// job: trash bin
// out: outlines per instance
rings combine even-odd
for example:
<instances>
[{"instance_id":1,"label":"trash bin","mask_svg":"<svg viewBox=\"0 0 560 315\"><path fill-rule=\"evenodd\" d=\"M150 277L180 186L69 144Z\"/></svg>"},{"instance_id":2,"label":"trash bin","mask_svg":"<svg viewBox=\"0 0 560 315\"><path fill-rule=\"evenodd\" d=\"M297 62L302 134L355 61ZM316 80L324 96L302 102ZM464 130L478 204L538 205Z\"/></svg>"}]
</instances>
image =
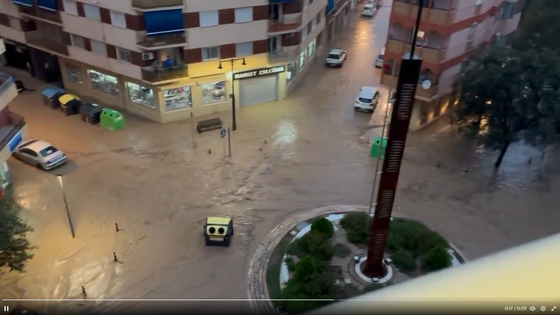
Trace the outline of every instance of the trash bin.
<instances>
[{"instance_id":1,"label":"trash bin","mask_svg":"<svg viewBox=\"0 0 560 315\"><path fill-rule=\"evenodd\" d=\"M107 109L109 108L105 108L101 110L100 119L100 123L102 128L113 130L113 131L118 130L122 128L124 124L124 119L123 115L119 112L115 110Z\"/></svg>"},{"instance_id":2,"label":"trash bin","mask_svg":"<svg viewBox=\"0 0 560 315\"><path fill-rule=\"evenodd\" d=\"M77 97L71 94L65 94L61 96L60 96L58 100L60 104L60 108L63 113L67 116L78 114L81 104L81 100Z\"/></svg>"},{"instance_id":3,"label":"trash bin","mask_svg":"<svg viewBox=\"0 0 560 315\"><path fill-rule=\"evenodd\" d=\"M60 104L58 100L60 96L64 95L65 93L63 89L56 87L46 87L42 92L43 101L44 105L51 107L53 109L60 107Z\"/></svg>"},{"instance_id":4,"label":"trash bin","mask_svg":"<svg viewBox=\"0 0 560 315\"><path fill-rule=\"evenodd\" d=\"M96 104L92 103L82 103L82 105L80 108L80 113L82 121L87 122L93 125L98 124L100 121L100 116L103 109L102 107Z\"/></svg>"},{"instance_id":5,"label":"trash bin","mask_svg":"<svg viewBox=\"0 0 560 315\"><path fill-rule=\"evenodd\" d=\"M384 157L387 144L387 139L383 139L380 137L376 137L373 142L372 145L370 153L370 157L380 159Z\"/></svg>"}]
</instances>

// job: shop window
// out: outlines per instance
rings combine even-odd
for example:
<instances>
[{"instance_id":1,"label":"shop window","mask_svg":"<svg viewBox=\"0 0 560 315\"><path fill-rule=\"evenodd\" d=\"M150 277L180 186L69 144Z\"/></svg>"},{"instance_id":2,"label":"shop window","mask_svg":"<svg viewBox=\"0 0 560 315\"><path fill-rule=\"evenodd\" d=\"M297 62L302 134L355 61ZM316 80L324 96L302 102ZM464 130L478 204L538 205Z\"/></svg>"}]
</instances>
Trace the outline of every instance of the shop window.
<instances>
[{"instance_id":1,"label":"shop window","mask_svg":"<svg viewBox=\"0 0 560 315\"><path fill-rule=\"evenodd\" d=\"M68 64L66 64L66 72L67 80L70 82L76 83L83 84L81 69L78 67Z\"/></svg>"},{"instance_id":2,"label":"shop window","mask_svg":"<svg viewBox=\"0 0 560 315\"><path fill-rule=\"evenodd\" d=\"M92 89L111 95L115 96L119 96L118 80L116 77L106 74L93 70L89 69L88 74L90 78L92 86Z\"/></svg>"},{"instance_id":3,"label":"shop window","mask_svg":"<svg viewBox=\"0 0 560 315\"><path fill-rule=\"evenodd\" d=\"M226 82L222 80L221 82L209 83L200 85L202 94L202 104L205 105L226 101L226 90L225 86Z\"/></svg>"},{"instance_id":4,"label":"shop window","mask_svg":"<svg viewBox=\"0 0 560 315\"><path fill-rule=\"evenodd\" d=\"M132 82L126 82L125 84L127 88L128 96L130 102L147 107L151 109L155 109L154 99L154 95L153 90Z\"/></svg>"},{"instance_id":5,"label":"shop window","mask_svg":"<svg viewBox=\"0 0 560 315\"><path fill-rule=\"evenodd\" d=\"M314 56L315 52L316 40L314 40L308 45L307 54L308 59L310 59Z\"/></svg>"},{"instance_id":6,"label":"shop window","mask_svg":"<svg viewBox=\"0 0 560 315\"><path fill-rule=\"evenodd\" d=\"M188 108L192 108L191 91L191 86L184 86L186 87L175 88L173 89L163 90L163 93L165 102L166 112L182 109Z\"/></svg>"},{"instance_id":7,"label":"shop window","mask_svg":"<svg viewBox=\"0 0 560 315\"><path fill-rule=\"evenodd\" d=\"M298 62L298 68L300 69L304 67L306 59L306 51L304 51L300 54Z\"/></svg>"}]
</instances>

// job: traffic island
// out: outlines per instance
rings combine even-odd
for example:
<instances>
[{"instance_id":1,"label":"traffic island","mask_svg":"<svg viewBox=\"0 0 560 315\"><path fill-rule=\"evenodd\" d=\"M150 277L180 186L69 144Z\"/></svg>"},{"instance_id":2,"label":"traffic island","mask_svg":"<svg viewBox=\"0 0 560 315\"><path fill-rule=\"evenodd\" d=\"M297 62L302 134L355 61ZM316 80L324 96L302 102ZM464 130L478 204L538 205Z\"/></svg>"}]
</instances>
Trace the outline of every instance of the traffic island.
<instances>
[{"instance_id":1,"label":"traffic island","mask_svg":"<svg viewBox=\"0 0 560 315\"><path fill-rule=\"evenodd\" d=\"M278 226L261 245L252 261L249 276L249 299L261 299L251 303L256 312L299 314L328 304L340 299L347 299L431 272L452 266L460 265L464 261L443 237L417 221L401 218L394 218L391 225L386 256L384 262L388 272L384 278L379 279L367 277L361 273L361 265L366 261L369 218L365 207L334 206L315 209L310 212L316 215L307 218L300 214L301 222L294 218ZM284 301L294 299L311 299L309 298L324 299L315 301ZM274 300L264 302L264 298ZM269 251L264 249L269 246Z\"/></svg>"}]
</instances>

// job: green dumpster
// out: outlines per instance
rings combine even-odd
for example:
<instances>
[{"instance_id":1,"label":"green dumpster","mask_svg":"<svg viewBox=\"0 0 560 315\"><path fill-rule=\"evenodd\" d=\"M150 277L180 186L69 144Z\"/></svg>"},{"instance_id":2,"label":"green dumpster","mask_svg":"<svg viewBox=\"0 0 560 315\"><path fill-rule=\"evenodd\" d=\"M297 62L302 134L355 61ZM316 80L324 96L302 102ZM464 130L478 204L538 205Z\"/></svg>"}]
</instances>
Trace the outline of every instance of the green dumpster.
<instances>
[{"instance_id":1,"label":"green dumpster","mask_svg":"<svg viewBox=\"0 0 560 315\"><path fill-rule=\"evenodd\" d=\"M121 129L124 125L124 119L123 115L119 112L118 111L105 108L106 109L103 109L100 115L100 124L102 128L104 128L115 131Z\"/></svg>"},{"instance_id":2,"label":"green dumpster","mask_svg":"<svg viewBox=\"0 0 560 315\"><path fill-rule=\"evenodd\" d=\"M380 159L384 157L387 144L387 139L383 139L380 137L376 137L373 142L372 145L370 153L370 157L376 158Z\"/></svg>"}]
</instances>

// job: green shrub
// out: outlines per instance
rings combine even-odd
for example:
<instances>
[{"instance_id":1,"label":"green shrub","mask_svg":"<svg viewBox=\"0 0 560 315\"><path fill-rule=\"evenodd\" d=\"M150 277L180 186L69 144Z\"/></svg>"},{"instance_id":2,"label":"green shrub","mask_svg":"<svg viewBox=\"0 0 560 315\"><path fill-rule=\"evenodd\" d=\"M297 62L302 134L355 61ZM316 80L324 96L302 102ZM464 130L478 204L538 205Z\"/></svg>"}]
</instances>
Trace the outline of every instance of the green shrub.
<instances>
[{"instance_id":1,"label":"green shrub","mask_svg":"<svg viewBox=\"0 0 560 315\"><path fill-rule=\"evenodd\" d=\"M334 227L332 223L327 219L323 217L319 218L317 218L312 221L311 227L311 231L315 231L325 235L325 237L329 239L333 237L334 233Z\"/></svg>"},{"instance_id":2,"label":"green shrub","mask_svg":"<svg viewBox=\"0 0 560 315\"><path fill-rule=\"evenodd\" d=\"M437 247L432 248L424 258L421 265L422 270L427 272L440 270L451 266L452 262L451 263L452 259L451 255L445 247L439 246L435 246Z\"/></svg>"},{"instance_id":3,"label":"green shrub","mask_svg":"<svg viewBox=\"0 0 560 315\"><path fill-rule=\"evenodd\" d=\"M316 231L310 231L298 240L298 245L305 254L312 256L317 259L321 261L330 261L330 260L334 254L333 247L330 243L330 239L323 234ZM297 256L301 258L303 257Z\"/></svg>"},{"instance_id":4,"label":"green shrub","mask_svg":"<svg viewBox=\"0 0 560 315\"><path fill-rule=\"evenodd\" d=\"M303 258L306 254L307 255L306 251L300 246L300 239L295 239L289 244L287 249L286 252L289 255L294 256L299 258Z\"/></svg>"},{"instance_id":5,"label":"green shrub","mask_svg":"<svg viewBox=\"0 0 560 315\"><path fill-rule=\"evenodd\" d=\"M346 246L343 244L342 244L339 243L334 245L333 250L334 256L336 256L340 258L344 258L350 255L351 254L351 250Z\"/></svg>"},{"instance_id":6,"label":"green shrub","mask_svg":"<svg viewBox=\"0 0 560 315\"><path fill-rule=\"evenodd\" d=\"M289 256L287 257L286 257L284 261L286 264L289 272L294 272L296 268L296 264L293 259L293 258Z\"/></svg>"},{"instance_id":7,"label":"green shrub","mask_svg":"<svg viewBox=\"0 0 560 315\"><path fill-rule=\"evenodd\" d=\"M391 222L387 243L387 249L391 252L395 252L404 249L414 255L414 257L421 257L426 255L433 248L437 246L448 247L448 244L442 236L431 230L423 224L417 221L400 218L394 218Z\"/></svg>"},{"instance_id":8,"label":"green shrub","mask_svg":"<svg viewBox=\"0 0 560 315\"><path fill-rule=\"evenodd\" d=\"M340 222L341 227L345 229L347 236L348 241L355 244L367 244L368 240L369 232L368 221L369 223L369 217L367 213L361 212L354 212L346 214Z\"/></svg>"},{"instance_id":9,"label":"green shrub","mask_svg":"<svg viewBox=\"0 0 560 315\"><path fill-rule=\"evenodd\" d=\"M403 249L401 249L393 254L391 257L395 266L401 271L406 273L407 272L411 272L415 270L416 270L417 266L416 260L413 254Z\"/></svg>"}]
</instances>

